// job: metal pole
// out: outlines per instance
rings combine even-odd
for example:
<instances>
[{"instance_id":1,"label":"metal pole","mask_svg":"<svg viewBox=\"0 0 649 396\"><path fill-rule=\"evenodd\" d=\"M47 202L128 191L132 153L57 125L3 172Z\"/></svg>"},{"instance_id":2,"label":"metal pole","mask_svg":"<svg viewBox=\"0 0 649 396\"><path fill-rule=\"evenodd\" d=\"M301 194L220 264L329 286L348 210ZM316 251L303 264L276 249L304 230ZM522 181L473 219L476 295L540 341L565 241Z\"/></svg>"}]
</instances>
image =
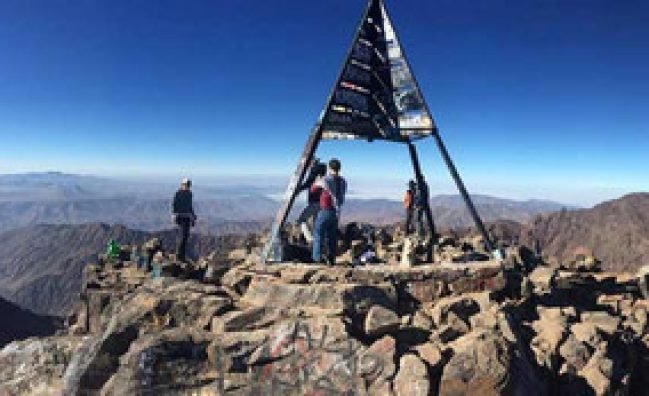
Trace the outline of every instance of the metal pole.
<instances>
[{"instance_id":1,"label":"metal pole","mask_svg":"<svg viewBox=\"0 0 649 396\"><path fill-rule=\"evenodd\" d=\"M494 250L494 246L488 233L479 215L461 178L445 146L437 129L432 132L435 140L445 162L470 213L478 230L483 237L487 249L491 254Z\"/></svg>"},{"instance_id":2,"label":"metal pole","mask_svg":"<svg viewBox=\"0 0 649 396\"><path fill-rule=\"evenodd\" d=\"M408 150L410 153L410 159L412 162L412 166L415 172L415 176L418 184L423 185L424 181L424 176L421 171L421 167L419 164L419 157L417 154L417 150L414 145L410 140L407 142L408 146ZM431 247L435 242L435 224L433 221L433 214L430 208L430 202L427 202L425 209L426 213L426 219L428 223L428 228L429 228Z\"/></svg>"},{"instance_id":3,"label":"metal pole","mask_svg":"<svg viewBox=\"0 0 649 396\"><path fill-rule=\"evenodd\" d=\"M321 128L319 125L312 133L307 141L296 170L290 180L284 198L284 203L280 208L273 222L269 238L266 244L261 259L263 265L268 261L282 261L281 252L277 249L280 243L280 233L284 225L296 198L299 193L299 187L302 183L306 174L308 168L320 142L322 134Z\"/></svg>"}]
</instances>

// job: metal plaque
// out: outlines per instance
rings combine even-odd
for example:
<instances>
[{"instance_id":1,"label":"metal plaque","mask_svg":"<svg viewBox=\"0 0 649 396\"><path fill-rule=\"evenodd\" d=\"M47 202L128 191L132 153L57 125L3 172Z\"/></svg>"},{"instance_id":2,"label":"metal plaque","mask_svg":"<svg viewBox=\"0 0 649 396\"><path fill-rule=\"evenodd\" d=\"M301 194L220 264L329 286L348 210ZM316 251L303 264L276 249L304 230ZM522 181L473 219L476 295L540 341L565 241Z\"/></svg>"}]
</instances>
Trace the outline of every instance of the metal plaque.
<instances>
[{"instance_id":1,"label":"metal plaque","mask_svg":"<svg viewBox=\"0 0 649 396\"><path fill-rule=\"evenodd\" d=\"M322 114L320 121L324 136L328 138L402 141L430 135L434 127L434 123L426 106L423 97L411 71L389 17L381 0L372 0L362 20L338 81L328 104Z\"/></svg>"}]
</instances>

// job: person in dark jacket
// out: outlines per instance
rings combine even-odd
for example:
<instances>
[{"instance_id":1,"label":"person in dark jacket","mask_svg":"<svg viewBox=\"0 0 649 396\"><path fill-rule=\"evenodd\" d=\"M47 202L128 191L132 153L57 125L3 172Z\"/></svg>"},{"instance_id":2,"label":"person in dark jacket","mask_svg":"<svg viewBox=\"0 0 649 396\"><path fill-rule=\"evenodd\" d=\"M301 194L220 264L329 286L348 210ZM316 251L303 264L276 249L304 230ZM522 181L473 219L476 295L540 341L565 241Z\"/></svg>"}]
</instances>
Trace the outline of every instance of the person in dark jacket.
<instances>
[{"instance_id":1,"label":"person in dark jacket","mask_svg":"<svg viewBox=\"0 0 649 396\"><path fill-rule=\"evenodd\" d=\"M412 222L415 205L414 206L414 201L416 190L416 184L414 180L409 180L408 187L404 195L403 202L404 209L406 213L405 234L408 235L412 232Z\"/></svg>"},{"instance_id":2,"label":"person in dark jacket","mask_svg":"<svg viewBox=\"0 0 649 396\"><path fill-rule=\"evenodd\" d=\"M179 227L179 235L177 241L176 255L178 260L184 262L186 261L187 242L189 238L191 226L194 226L197 219L193 207L193 196L191 190L191 180L186 178L182 180L179 190L175 194L172 204L172 215L174 223Z\"/></svg>"},{"instance_id":3,"label":"person in dark jacket","mask_svg":"<svg viewBox=\"0 0 649 396\"><path fill-rule=\"evenodd\" d=\"M315 263L320 263L322 259L321 252L323 244L327 249L327 262L330 266L335 264L338 230L338 226L341 208L344 203L347 186L344 178L339 175L341 167L340 161L336 159L332 159L329 163L329 174L311 187L313 189L321 188L322 190L319 203L320 209L315 220L313 245L312 250L312 258Z\"/></svg>"},{"instance_id":4,"label":"person in dark jacket","mask_svg":"<svg viewBox=\"0 0 649 396\"><path fill-rule=\"evenodd\" d=\"M417 181L416 186L414 199L414 203L416 226L417 233L420 237L424 236L425 229L424 222L424 217L427 224L428 231L431 235L435 233L435 226L431 215L430 204L429 188L423 177L422 177Z\"/></svg>"}]
</instances>

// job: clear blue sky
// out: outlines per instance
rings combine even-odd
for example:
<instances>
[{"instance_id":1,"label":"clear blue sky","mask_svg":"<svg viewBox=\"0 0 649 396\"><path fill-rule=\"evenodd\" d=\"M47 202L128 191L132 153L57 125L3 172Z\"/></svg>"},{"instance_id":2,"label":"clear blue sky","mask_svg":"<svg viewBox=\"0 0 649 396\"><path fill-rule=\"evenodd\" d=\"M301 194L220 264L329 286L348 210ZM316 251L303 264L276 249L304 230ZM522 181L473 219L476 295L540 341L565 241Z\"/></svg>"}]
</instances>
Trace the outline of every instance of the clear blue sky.
<instances>
[{"instance_id":1,"label":"clear blue sky","mask_svg":"<svg viewBox=\"0 0 649 396\"><path fill-rule=\"evenodd\" d=\"M288 177L331 88L364 6L364 0L291 1L231 0L3 0L0 4L0 173L47 170L122 176L159 177L189 174L197 178L216 175L257 174ZM385 0L404 47L448 147L471 191L518 198L539 197L586 204L627 191L649 190L649 2L645 0L397 0ZM362 181L368 195L385 181L407 178L411 172L404 147L357 142L323 144L321 156L341 156L345 173ZM431 141L421 142L421 156L434 192L451 192L450 180ZM380 176L376 187L371 187L374 174Z\"/></svg>"}]
</instances>

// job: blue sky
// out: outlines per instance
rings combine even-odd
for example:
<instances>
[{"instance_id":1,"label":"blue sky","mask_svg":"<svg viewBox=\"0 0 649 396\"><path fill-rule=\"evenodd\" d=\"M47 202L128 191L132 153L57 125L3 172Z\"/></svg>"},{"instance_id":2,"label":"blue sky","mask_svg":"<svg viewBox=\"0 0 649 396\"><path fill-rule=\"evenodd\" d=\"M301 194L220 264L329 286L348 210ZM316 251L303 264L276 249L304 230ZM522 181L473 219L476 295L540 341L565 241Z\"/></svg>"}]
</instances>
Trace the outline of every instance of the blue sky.
<instances>
[{"instance_id":1,"label":"blue sky","mask_svg":"<svg viewBox=\"0 0 649 396\"><path fill-rule=\"evenodd\" d=\"M5 0L0 3L0 173L47 170L154 179L189 174L196 179L238 175L252 175L281 181L288 178L334 81L364 5L364 0L293 1L157 0ZM515 198L549 198L577 204L589 204L627 192L648 189L649 107L649 2L642 0L490 0L385 0L404 47L448 147L471 191ZM320 157L341 157L346 175L357 184L360 194L377 195L400 188L411 172L405 147L378 143L324 143ZM453 192L450 179L431 140L420 142L420 155L433 192Z\"/></svg>"}]
</instances>

